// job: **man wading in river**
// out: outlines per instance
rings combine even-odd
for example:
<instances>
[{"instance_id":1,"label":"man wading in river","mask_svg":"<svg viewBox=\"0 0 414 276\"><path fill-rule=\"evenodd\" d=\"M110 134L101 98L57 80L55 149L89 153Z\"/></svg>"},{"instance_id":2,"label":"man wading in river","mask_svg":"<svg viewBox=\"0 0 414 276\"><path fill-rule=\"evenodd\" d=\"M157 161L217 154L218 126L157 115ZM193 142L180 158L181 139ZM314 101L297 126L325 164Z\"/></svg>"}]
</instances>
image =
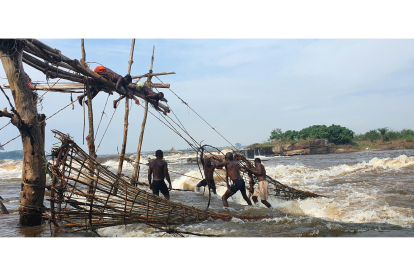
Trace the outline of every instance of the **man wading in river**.
<instances>
[{"instance_id":1,"label":"man wading in river","mask_svg":"<svg viewBox=\"0 0 414 276\"><path fill-rule=\"evenodd\" d=\"M202 148L200 159L203 166L204 170L205 179L201 180L197 185L197 192L201 186L205 187L207 185L211 188L214 194L216 194L216 186L214 180L214 171L216 167L216 166L212 164L210 159L209 159L204 162L204 156L203 154L204 148Z\"/></svg>"},{"instance_id":2,"label":"man wading in river","mask_svg":"<svg viewBox=\"0 0 414 276\"><path fill-rule=\"evenodd\" d=\"M169 192L172 188L170 177L168 172L167 163L163 159L163 153L161 150L157 150L155 154L157 158L149 165L148 175L149 187L155 195L159 196L160 191L168 201L169 199ZM164 179L165 177L169 184L169 188L168 189L165 183ZM152 180L152 173L154 178L152 182Z\"/></svg>"},{"instance_id":3,"label":"man wading in river","mask_svg":"<svg viewBox=\"0 0 414 276\"><path fill-rule=\"evenodd\" d=\"M244 199L249 205L253 205L252 204L246 193L245 182L242 178L240 174L238 163L235 161L233 161L233 154L229 151L225 156L225 161L220 163L214 161L212 157L210 157L212 161L216 167L220 167L225 166L227 172L226 179L227 182L229 176L233 183L233 184L229 186L225 193L222 197L223 205L226 207L228 207L227 199L238 191L240 191Z\"/></svg>"},{"instance_id":4,"label":"man wading in river","mask_svg":"<svg viewBox=\"0 0 414 276\"><path fill-rule=\"evenodd\" d=\"M255 174L259 181L258 185L254 191L254 193L252 197L254 203L258 202L257 198L258 196L261 198L261 202L269 208L273 207L267 202L268 196L268 183L266 180L266 171L264 167L261 163L261 162L260 158L256 158L255 161L255 165L256 169L254 171L251 167L250 163L248 161L247 163L248 167L247 170L252 173Z\"/></svg>"}]
</instances>

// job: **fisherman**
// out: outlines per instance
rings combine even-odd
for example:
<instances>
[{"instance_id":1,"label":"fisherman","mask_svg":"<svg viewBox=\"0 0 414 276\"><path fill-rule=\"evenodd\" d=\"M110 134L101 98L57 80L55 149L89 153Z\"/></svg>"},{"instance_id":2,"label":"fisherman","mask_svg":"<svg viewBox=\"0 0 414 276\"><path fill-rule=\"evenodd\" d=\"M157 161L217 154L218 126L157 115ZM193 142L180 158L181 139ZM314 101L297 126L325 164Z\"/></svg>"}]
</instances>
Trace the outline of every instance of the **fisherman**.
<instances>
[{"instance_id":1,"label":"fisherman","mask_svg":"<svg viewBox=\"0 0 414 276\"><path fill-rule=\"evenodd\" d=\"M267 200L269 196L268 191L268 183L266 180L266 171L264 167L261 163L261 159L259 158L255 158L255 165L256 169L252 169L250 163L251 162L246 162L248 167L247 170L257 176L259 182L258 185L254 191L254 193L252 197L254 204L258 203L257 197L260 197L263 204L269 208L272 208L271 204L267 202Z\"/></svg>"},{"instance_id":2,"label":"fisherman","mask_svg":"<svg viewBox=\"0 0 414 276\"><path fill-rule=\"evenodd\" d=\"M146 99L153 105L156 110L163 112L164 115L167 115L166 112L159 108L158 104L160 100L164 98L164 94L162 92L156 93L151 90L148 86L141 82L138 82L136 85L139 90L142 91ZM114 101L114 108L118 103L118 102L124 98L125 98L125 96L121 96L120 98Z\"/></svg>"},{"instance_id":3,"label":"fisherman","mask_svg":"<svg viewBox=\"0 0 414 276\"><path fill-rule=\"evenodd\" d=\"M216 166L212 163L210 159L207 159L204 163L204 158L203 151L204 153L204 148L202 148L201 157L200 155L202 166L203 164L205 178L198 183L196 187L198 192L200 187L205 187L207 184L209 187L209 189L212 189L213 193L216 194L216 186L214 181L214 177L213 177Z\"/></svg>"},{"instance_id":4,"label":"fisherman","mask_svg":"<svg viewBox=\"0 0 414 276\"><path fill-rule=\"evenodd\" d=\"M110 69L101 65L94 68L94 73L99 75L108 80L116 84L115 90L120 94L134 100L136 104L139 104L139 100L135 97L127 86L132 82L132 77L128 74L123 77ZM104 86L101 82L97 82L93 79L88 79L93 83L90 89L92 94L91 98L93 99L103 88ZM82 101L84 97L84 95L77 97L79 104L82 105ZM126 92L120 91L123 86ZM116 106L114 100L114 109Z\"/></svg>"},{"instance_id":5,"label":"fisherman","mask_svg":"<svg viewBox=\"0 0 414 276\"><path fill-rule=\"evenodd\" d=\"M148 175L149 187L155 195L159 196L159 192L161 192L168 201L169 199L169 192L172 188L170 177L168 171L167 163L163 159L163 154L162 150L157 150L155 154L156 156L156 160L152 161L149 166ZM168 189L165 183L164 179L165 177L169 184L169 188ZM151 180L152 174L154 179Z\"/></svg>"},{"instance_id":6,"label":"fisherman","mask_svg":"<svg viewBox=\"0 0 414 276\"><path fill-rule=\"evenodd\" d=\"M222 197L223 205L226 207L228 207L227 199L238 191L240 190L241 194L244 199L248 204L248 205L252 205L251 200L247 197L245 183L240 174L238 163L235 161L233 161L233 154L229 151L225 156L225 161L219 163L213 160L211 156L210 158L216 167L220 167L225 166L227 174L226 175L226 182L228 182L228 176L234 183L230 186L228 188Z\"/></svg>"}]
</instances>

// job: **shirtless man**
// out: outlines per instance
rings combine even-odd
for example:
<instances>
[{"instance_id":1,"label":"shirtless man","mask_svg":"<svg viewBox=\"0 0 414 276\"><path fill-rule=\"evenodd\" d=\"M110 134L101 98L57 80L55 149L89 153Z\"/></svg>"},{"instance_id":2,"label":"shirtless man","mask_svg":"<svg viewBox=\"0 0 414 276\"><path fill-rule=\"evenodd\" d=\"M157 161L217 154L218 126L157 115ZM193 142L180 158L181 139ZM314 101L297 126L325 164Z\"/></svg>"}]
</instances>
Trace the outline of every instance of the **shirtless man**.
<instances>
[{"instance_id":1,"label":"shirtless man","mask_svg":"<svg viewBox=\"0 0 414 276\"><path fill-rule=\"evenodd\" d=\"M253 205L252 204L246 193L245 182L241 177L237 161L233 161L233 154L229 151L225 156L225 161L219 163L215 161L211 158L212 161L216 167L220 167L225 166L227 172L226 176L226 180L228 183L228 176L233 181L233 185L228 186L228 188L222 197L223 205L226 207L228 207L227 199L238 191L240 191L244 199L249 205Z\"/></svg>"},{"instance_id":2,"label":"shirtless man","mask_svg":"<svg viewBox=\"0 0 414 276\"><path fill-rule=\"evenodd\" d=\"M266 171L264 167L261 163L261 162L260 158L256 158L255 161L255 165L256 169L254 171L251 167L250 163L248 161L247 163L248 167L247 170L252 173L255 174L259 181L258 185L256 188L252 197L253 201L255 204L258 202L257 197L260 196L261 200L262 203L269 208L273 207L267 201L269 195L268 192L268 183L266 180Z\"/></svg>"},{"instance_id":3,"label":"shirtless man","mask_svg":"<svg viewBox=\"0 0 414 276\"><path fill-rule=\"evenodd\" d=\"M167 163L163 159L163 153L161 150L157 150L155 154L157 158L149 165L148 175L149 187L155 195L159 196L160 191L168 201L169 199L169 192L172 188L170 177L168 172ZM168 189L164 181L165 177L169 184L169 188ZM152 173L154 178L152 182Z\"/></svg>"},{"instance_id":4,"label":"shirtless man","mask_svg":"<svg viewBox=\"0 0 414 276\"><path fill-rule=\"evenodd\" d=\"M110 69L103 66L98 66L94 69L94 73L95 73L116 84L115 91L125 97L126 95L130 99L134 99L135 103L139 105L139 100L134 96L127 86L132 82L132 77L128 74L123 77ZM92 93L92 99L100 92L103 87L103 84L96 81L92 79L90 79L93 84L90 89ZM79 104L82 105L82 101L84 97L84 95L77 97ZM126 93L121 90L121 87L124 87ZM116 106L116 101L114 101L114 109Z\"/></svg>"},{"instance_id":5,"label":"shirtless man","mask_svg":"<svg viewBox=\"0 0 414 276\"><path fill-rule=\"evenodd\" d=\"M204 158L203 151L204 153L204 148L203 148L200 156L201 162L203 166L204 170L205 179L201 180L197 185L197 190L201 187L203 186L204 187L207 185L211 188L214 194L216 194L216 186L214 180L214 171L216 167L214 164L212 164L210 159L206 160L205 164L204 162Z\"/></svg>"},{"instance_id":6,"label":"shirtless man","mask_svg":"<svg viewBox=\"0 0 414 276\"><path fill-rule=\"evenodd\" d=\"M136 86L137 86L138 89L142 91L145 96L145 97L154 107L156 109L159 111L163 112L164 115L167 115L166 112L159 108L158 104L159 100L163 99L164 98L164 94L161 92L157 93L153 92L150 88L143 83L142 82L138 82ZM114 107L116 106L118 102L124 98L125 98L125 96L121 96L120 98L114 101Z\"/></svg>"}]
</instances>

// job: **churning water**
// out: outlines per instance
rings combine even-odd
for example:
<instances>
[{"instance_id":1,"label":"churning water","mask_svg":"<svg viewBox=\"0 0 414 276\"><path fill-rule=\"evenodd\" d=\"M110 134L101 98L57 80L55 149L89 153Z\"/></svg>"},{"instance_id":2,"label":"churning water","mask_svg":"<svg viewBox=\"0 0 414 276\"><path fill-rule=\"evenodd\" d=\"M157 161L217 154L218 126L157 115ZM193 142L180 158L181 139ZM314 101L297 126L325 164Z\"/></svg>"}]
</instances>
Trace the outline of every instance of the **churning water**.
<instances>
[{"instance_id":1,"label":"churning water","mask_svg":"<svg viewBox=\"0 0 414 276\"><path fill-rule=\"evenodd\" d=\"M239 192L229 199L230 208L224 211L220 196L227 190L224 184L217 178L217 195L212 195L210 208L217 212L232 212L249 215L283 214L276 218L251 222L235 219L228 222L211 220L199 223L177 226L183 231L230 236L265 236L269 237L280 236L333 236L337 237L348 236L354 237L361 236L405 236L414 237L414 150L398 150L394 151L369 151L353 153L283 157L274 157L264 162L268 175L294 188L314 192L326 197L287 201L272 197L268 200L275 210L269 210L263 205L252 207L246 205ZM21 170L21 161L3 160L0 164L0 194L4 199L3 204L10 210L11 215L0 215L0 236L51 236L48 225L32 228L18 227L18 213ZM188 164L187 159L196 156L178 155L166 156L174 188L193 191L171 191L171 200L200 208L206 208L208 200L208 190L195 191L195 185L199 182L200 174L197 164ZM115 237L146 237L163 235L146 226L138 224L104 228L99 230L100 235ZM70 233L65 231L54 232L58 236L91 236L86 232ZM118 163L116 159L102 159L103 164L116 171ZM141 166L140 180L146 181L147 177L146 166ZM124 173L131 176L133 167L125 163ZM180 175L185 174L190 177Z\"/></svg>"}]
</instances>

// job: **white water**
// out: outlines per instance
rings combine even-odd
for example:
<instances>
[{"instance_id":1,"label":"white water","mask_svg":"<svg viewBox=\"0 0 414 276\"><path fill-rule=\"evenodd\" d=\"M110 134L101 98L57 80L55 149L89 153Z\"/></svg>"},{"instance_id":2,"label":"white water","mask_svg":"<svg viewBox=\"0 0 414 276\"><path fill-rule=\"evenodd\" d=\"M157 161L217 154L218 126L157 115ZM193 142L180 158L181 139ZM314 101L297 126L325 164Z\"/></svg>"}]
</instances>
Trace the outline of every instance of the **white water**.
<instances>
[{"instance_id":1,"label":"white water","mask_svg":"<svg viewBox=\"0 0 414 276\"><path fill-rule=\"evenodd\" d=\"M343 223L382 223L404 227L406 229L412 229L414 225L414 209L411 204L414 200L412 175L414 171L414 157L403 154L393 157L385 158L379 154L372 153L373 157L362 161L352 161L341 162L341 155L318 156L316 160L326 157L325 166L313 166L311 161L305 165L305 159L291 158L273 158L264 164L268 175L281 182L297 189L313 192L327 196L323 198L311 198L304 200L287 201L273 197L268 198L269 203L277 210L294 216L281 218L267 219L255 223L234 219L226 224L218 222L209 222L180 226L180 230L207 234L224 235L240 232L242 236L245 230L265 225L276 225L288 227L293 224L300 228L304 218L319 218L325 220L327 229L333 231L352 231L343 226ZM166 158L170 171L177 171L188 176L183 176L171 173L172 186L177 189L194 190L201 177L197 166L184 164L189 157L194 159L195 155L185 155L177 154ZM103 236L160 236L164 235L146 226L140 225L130 225L105 228L99 231ZM0 174L2 182L18 183L21 173L21 161L4 160L0 162ZM173 201L188 200L185 204L198 203L204 207L208 197L208 190L201 188L198 193L184 192L172 192L171 196ZM226 190L224 179L224 171L217 170L221 177L215 175L215 180L217 187L217 195L212 195L213 210L221 212L227 212L222 210L221 197ZM244 206L244 212L253 213L257 210L271 212L262 204L257 207L247 206L240 193L236 193L229 199L230 211ZM116 171L118 164L118 160L112 159L107 161L102 164ZM132 173L132 165L124 162L124 172ZM313 230L306 235L318 235L317 230ZM144 156L141 162L146 162L149 158Z\"/></svg>"}]
</instances>

